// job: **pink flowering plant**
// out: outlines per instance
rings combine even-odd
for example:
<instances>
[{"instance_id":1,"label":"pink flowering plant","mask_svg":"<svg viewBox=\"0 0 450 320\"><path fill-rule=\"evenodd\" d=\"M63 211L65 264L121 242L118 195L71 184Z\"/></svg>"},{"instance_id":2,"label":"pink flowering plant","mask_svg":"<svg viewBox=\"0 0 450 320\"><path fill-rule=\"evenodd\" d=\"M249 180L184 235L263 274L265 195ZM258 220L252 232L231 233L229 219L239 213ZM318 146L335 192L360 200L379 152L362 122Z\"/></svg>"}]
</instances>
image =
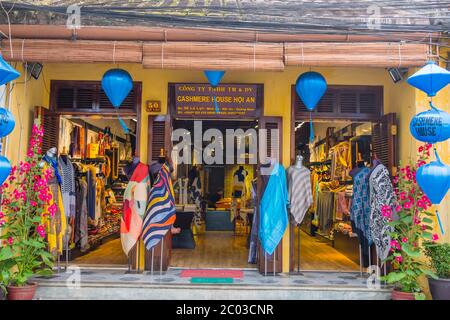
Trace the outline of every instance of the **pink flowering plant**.
<instances>
[{"instance_id":1,"label":"pink flowering plant","mask_svg":"<svg viewBox=\"0 0 450 320\"><path fill-rule=\"evenodd\" d=\"M429 269L423 261L421 251L421 247L424 241L435 241L439 239L439 236L433 232L433 218L434 214L430 212L432 204L428 198L422 191L418 185L416 179L416 173L419 167L425 164L430 155L431 143L423 146L419 147L419 156L416 164L400 168L399 173L393 180L397 201L396 207L386 206L382 206L382 213L394 230L391 234L391 244L390 254L387 259L391 264L391 272L386 276L382 278L390 284L394 284L399 291L413 293L416 295L416 300L425 298L417 281L420 276L427 275L432 277L436 277Z\"/></svg>"},{"instance_id":2,"label":"pink flowering plant","mask_svg":"<svg viewBox=\"0 0 450 320\"><path fill-rule=\"evenodd\" d=\"M53 197L49 191L48 182L52 177L52 170L44 170L40 164L42 160L41 151L43 132L39 123L34 123L29 148L25 161L21 162L17 167L13 167L10 175L7 180L0 188L1 203L0 218L1 240L0 253L0 279L4 285L25 286L31 277L38 275L49 275L53 266L53 256L47 251L46 228L45 221L49 220L54 213L51 201Z\"/></svg>"}]
</instances>

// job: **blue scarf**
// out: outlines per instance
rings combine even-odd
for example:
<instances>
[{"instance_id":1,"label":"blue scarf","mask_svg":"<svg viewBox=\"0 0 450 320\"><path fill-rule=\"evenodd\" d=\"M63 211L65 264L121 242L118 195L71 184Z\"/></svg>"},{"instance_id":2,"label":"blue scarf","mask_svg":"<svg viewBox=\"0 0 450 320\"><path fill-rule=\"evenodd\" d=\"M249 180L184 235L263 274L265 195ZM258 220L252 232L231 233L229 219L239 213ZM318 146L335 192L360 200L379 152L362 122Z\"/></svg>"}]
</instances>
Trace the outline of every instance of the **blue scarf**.
<instances>
[{"instance_id":1,"label":"blue scarf","mask_svg":"<svg viewBox=\"0 0 450 320\"><path fill-rule=\"evenodd\" d=\"M56 160L51 158L46 155L43 158L43 160L50 164L53 167L55 175L60 186L62 183L62 179L59 172L58 163Z\"/></svg>"}]
</instances>

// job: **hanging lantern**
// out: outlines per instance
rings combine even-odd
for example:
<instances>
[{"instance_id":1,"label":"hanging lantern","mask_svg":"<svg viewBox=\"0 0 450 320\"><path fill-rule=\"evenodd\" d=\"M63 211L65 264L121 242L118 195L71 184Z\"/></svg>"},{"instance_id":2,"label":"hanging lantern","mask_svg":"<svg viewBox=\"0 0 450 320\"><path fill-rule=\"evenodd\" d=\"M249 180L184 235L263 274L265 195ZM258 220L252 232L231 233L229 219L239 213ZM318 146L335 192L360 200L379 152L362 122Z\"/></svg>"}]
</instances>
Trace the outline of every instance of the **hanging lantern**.
<instances>
[{"instance_id":1,"label":"hanging lantern","mask_svg":"<svg viewBox=\"0 0 450 320\"><path fill-rule=\"evenodd\" d=\"M111 103L115 108L119 108L131 91L133 87L133 82L132 78L128 72L122 69L111 69L104 74L102 81L102 87L105 92Z\"/></svg>"},{"instance_id":2,"label":"hanging lantern","mask_svg":"<svg viewBox=\"0 0 450 320\"><path fill-rule=\"evenodd\" d=\"M447 112L440 110L436 108L430 103L432 109L422 112L418 114L413 117L410 123L410 131L414 138L422 142L431 143L441 142L445 141L450 138L450 116Z\"/></svg>"},{"instance_id":3,"label":"hanging lantern","mask_svg":"<svg viewBox=\"0 0 450 320\"><path fill-rule=\"evenodd\" d=\"M319 73L310 71L300 75L296 82L296 91L298 95L308 110L311 112L315 109L317 105L325 93L327 89L327 84L325 78ZM310 142L313 143L314 139L314 129L312 121L312 116L310 112Z\"/></svg>"},{"instance_id":4,"label":"hanging lantern","mask_svg":"<svg viewBox=\"0 0 450 320\"><path fill-rule=\"evenodd\" d=\"M428 61L424 67L408 78L407 82L412 86L426 93L430 97L434 97L437 93L440 90L450 83L450 73L447 69L442 68L432 61Z\"/></svg>"},{"instance_id":5,"label":"hanging lantern","mask_svg":"<svg viewBox=\"0 0 450 320\"><path fill-rule=\"evenodd\" d=\"M300 98L303 102L309 111L313 111L322 97L325 93L327 89L327 84L325 78L319 73L310 71L302 74L297 80L296 85L296 91Z\"/></svg>"},{"instance_id":6,"label":"hanging lantern","mask_svg":"<svg viewBox=\"0 0 450 320\"><path fill-rule=\"evenodd\" d=\"M3 184L11 173L12 167L9 161L6 157L2 156L0 156L0 185L4 185Z\"/></svg>"},{"instance_id":7,"label":"hanging lantern","mask_svg":"<svg viewBox=\"0 0 450 320\"><path fill-rule=\"evenodd\" d=\"M16 70L4 60L2 56L0 54L0 86L8 83L16 79L20 76L20 73Z\"/></svg>"},{"instance_id":8,"label":"hanging lantern","mask_svg":"<svg viewBox=\"0 0 450 320\"><path fill-rule=\"evenodd\" d=\"M450 166L442 163L436 151L435 150L436 160L428 164L421 166L417 171L416 175L417 183L433 204L439 204L445 196L448 191L450 187Z\"/></svg>"},{"instance_id":9,"label":"hanging lantern","mask_svg":"<svg viewBox=\"0 0 450 320\"><path fill-rule=\"evenodd\" d=\"M221 70L205 70L204 73L208 80L208 81L213 88L216 88L219 84L225 73L225 71ZM219 113L219 107L217 101L217 97L215 96L213 97L215 108L216 113Z\"/></svg>"},{"instance_id":10,"label":"hanging lantern","mask_svg":"<svg viewBox=\"0 0 450 320\"><path fill-rule=\"evenodd\" d=\"M10 134L13 130L15 126L15 120L11 112L10 112L4 108L0 108L0 138L2 138Z\"/></svg>"}]
</instances>

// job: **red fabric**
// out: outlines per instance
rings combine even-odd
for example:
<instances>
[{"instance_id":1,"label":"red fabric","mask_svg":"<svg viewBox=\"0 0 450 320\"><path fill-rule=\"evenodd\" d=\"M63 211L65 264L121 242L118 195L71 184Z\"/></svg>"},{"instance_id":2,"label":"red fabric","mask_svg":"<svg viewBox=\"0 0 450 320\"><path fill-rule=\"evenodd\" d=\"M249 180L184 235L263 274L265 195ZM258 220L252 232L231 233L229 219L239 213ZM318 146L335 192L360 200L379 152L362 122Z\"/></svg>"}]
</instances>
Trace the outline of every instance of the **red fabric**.
<instances>
[{"instance_id":1,"label":"red fabric","mask_svg":"<svg viewBox=\"0 0 450 320\"><path fill-rule=\"evenodd\" d=\"M244 276L243 271L237 270L220 270L200 269L194 269L190 270L183 270L180 275L180 277L185 278L201 277L204 278L226 278L243 279Z\"/></svg>"}]
</instances>

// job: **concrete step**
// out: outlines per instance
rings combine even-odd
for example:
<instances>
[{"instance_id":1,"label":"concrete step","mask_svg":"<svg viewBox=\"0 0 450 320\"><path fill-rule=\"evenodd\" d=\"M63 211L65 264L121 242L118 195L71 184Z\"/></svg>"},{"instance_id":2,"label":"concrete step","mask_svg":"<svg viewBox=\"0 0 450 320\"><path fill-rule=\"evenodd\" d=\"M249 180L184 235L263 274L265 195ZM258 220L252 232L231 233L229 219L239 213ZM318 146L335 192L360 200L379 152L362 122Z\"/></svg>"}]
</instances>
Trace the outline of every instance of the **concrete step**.
<instances>
[{"instance_id":1,"label":"concrete step","mask_svg":"<svg viewBox=\"0 0 450 320\"><path fill-rule=\"evenodd\" d=\"M278 287L224 285L151 285L141 284L135 285L96 283L83 284L79 289L70 289L64 284L44 284L40 283L35 298L42 300L123 300L131 299L136 300L389 300L391 296L391 290L384 289L372 290L362 288L336 287L292 286Z\"/></svg>"},{"instance_id":2,"label":"concrete step","mask_svg":"<svg viewBox=\"0 0 450 320\"><path fill-rule=\"evenodd\" d=\"M191 283L191 278L183 278L179 269L172 269L162 274L126 274L124 270L109 270L103 269L97 270L76 269L65 273L57 274L50 278L36 278L39 285L36 295L36 299L49 300L59 299L82 300L122 300L126 299L151 300L260 300L386 300L391 298L391 289L383 287L378 290L367 286L365 277L354 273L322 272L306 272L300 275L284 275L264 277L255 271L243 271L243 279L234 279L232 284L227 283L219 284Z\"/></svg>"}]
</instances>

